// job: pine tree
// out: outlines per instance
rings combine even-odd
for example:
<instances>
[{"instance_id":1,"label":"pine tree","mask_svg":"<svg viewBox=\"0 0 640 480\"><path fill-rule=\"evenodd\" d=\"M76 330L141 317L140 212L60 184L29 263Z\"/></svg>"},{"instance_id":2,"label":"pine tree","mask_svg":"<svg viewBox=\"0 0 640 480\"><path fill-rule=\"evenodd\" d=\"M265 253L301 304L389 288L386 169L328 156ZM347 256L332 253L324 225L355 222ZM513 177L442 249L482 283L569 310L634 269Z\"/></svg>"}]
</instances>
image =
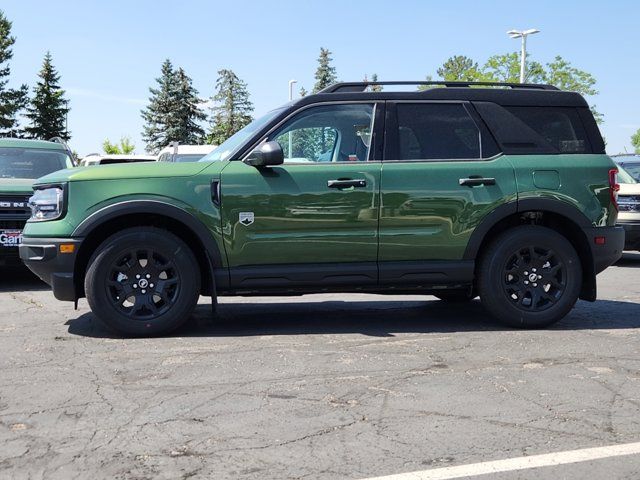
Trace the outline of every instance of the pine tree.
<instances>
[{"instance_id":1,"label":"pine tree","mask_svg":"<svg viewBox=\"0 0 640 480\"><path fill-rule=\"evenodd\" d=\"M307 91L304 87L301 87L299 91L299 93L300 97L304 97L306 96L308 92Z\"/></svg>"},{"instance_id":2,"label":"pine tree","mask_svg":"<svg viewBox=\"0 0 640 480\"><path fill-rule=\"evenodd\" d=\"M181 67L175 70L170 60L168 59L163 62L161 69L161 76L155 80L159 88L150 88L149 105L142 110L141 114L144 121L142 136L148 152L155 153L172 142L176 141L183 144L200 144L204 139L204 131L199 122L205 119L206 115L199 106L202 102L198 95L198 91L193 87L191 79Z\"/></svg>"},{"instance_id":3,"label":"pine tree","mask_svg":"<svg viewBox=\"0 0 640 480\"><path fill-rule=\"evenodd\" d=\"M383 90L383 86L381 85L372 85L370 88L372 92L380 92ZM373 75L372 73L371 81L373 82L377 82L378 80L378 76L375 72Z\"/></svg>"},{"instance_id":4,"label":"pine tree","mask_svg":"<svg viewBox=\"0 0 640 480\"><path fill-rule=\"evenodd\" d=\"M191 78L186 74L182 68L179 68L176 73L177 90L176 93L176 110L174 114L178 122L176 126L176 138L173 139L185 144L200 144L204 140L205 132L199 122L206 120L206 115L199 106L203 102L198 96L198 91L193 87Z\"/></svg>"},{"instance_id":5,"label":"pine tree","mask_svg":"<svg viewBox=\"0 0 640 480\"><path fill-rule=\"evenodd\" d=\"M173 121L172 114L176 107L175 102L175 92L177 91L176 78L172 63L168 58L163 63L161 69L161 76L155 80L159 88L149 88L151 95L149 99L149 105L141 111L141 115L145 123L143 127L142 137L145 142L147 152L155 153L167 145L175 135L175 125L177 122Z\"/></svg>"},{"instance_id":6,"label":"pine tree","mask_svg":"<svg viewBox=\"0 0 640 480\"><path fill-rule=\"evenodd\" d=\"M252 121L253 105L249 98L249 94L246 83L240 79L232 70L224 69L217 72L219 76L216 83L216 94L211 98L216 105L211 109L212 113L211 123L212 127L207 139L209 143L216 144L220 144Z\"/></svg>"},{"instance_id":7,"label":"pine tree","mask_svg":"<svg viewBox=\"0 0 640 480\"><path fill-rule=\"evenodd\" d=\"M12 23L5 17L4 13L0 9L0 135L4 135L15 136L19 134L17 116L18 112L26 106L28 99L28 88L26 84L17 89L11 89L7 87L10 73L9 61L13 56L12 47L15 42L15 37L11 36L11 31Z\"/></svg>"},{"instance_id":8,"label":"pine tree","mask_svg":"<svg viewBox=\"0 0 640 480\"><path fill-rule=\"evenodd\" d=\"M328 49L322 48L321 47L318 59L318 67L315 74L316 82L313 89L313 93L316 93L337 81L336 68L330 64L332 60L331 53Z\"/></svg>"},{"instance_id":9,"label":"pine tree","mask_svg":"<svg viewBox=\"0 0 640 480\"><path fill-rule=\"evenodd\" d=\"M26 117L31 121L25 130L28 137L47 140L53 137L59 137L68 141L71 135L66 126L66 119L69 111L68 102L64 97L64 93L59 84L60 76L53 65L51 53L47 52L44 58L42 68L38 74L39 78L33 91L34 95L27 107Z\"/></svg>"}]
</instances>

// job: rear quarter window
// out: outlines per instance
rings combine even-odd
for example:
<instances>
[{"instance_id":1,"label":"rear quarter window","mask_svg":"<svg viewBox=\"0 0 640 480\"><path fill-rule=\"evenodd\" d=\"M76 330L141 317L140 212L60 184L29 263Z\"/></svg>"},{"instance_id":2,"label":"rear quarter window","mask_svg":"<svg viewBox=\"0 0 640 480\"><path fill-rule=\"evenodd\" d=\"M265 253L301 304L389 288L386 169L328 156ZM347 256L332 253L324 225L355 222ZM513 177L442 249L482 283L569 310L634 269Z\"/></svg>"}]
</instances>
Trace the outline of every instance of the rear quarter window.
<instances>
[{"instance_id":1,"label":"rear quarter window","mask_svg":"<svg viewBox=\"0 0 640 480\"><path fill-rule=\"evenodd\" d=\"M578 113L575 108L565 107L508 106L503 107L514 115L543 138L548 143L560 153L592 153L592 149L585 129Z\"/></svg>"}]
</instances>

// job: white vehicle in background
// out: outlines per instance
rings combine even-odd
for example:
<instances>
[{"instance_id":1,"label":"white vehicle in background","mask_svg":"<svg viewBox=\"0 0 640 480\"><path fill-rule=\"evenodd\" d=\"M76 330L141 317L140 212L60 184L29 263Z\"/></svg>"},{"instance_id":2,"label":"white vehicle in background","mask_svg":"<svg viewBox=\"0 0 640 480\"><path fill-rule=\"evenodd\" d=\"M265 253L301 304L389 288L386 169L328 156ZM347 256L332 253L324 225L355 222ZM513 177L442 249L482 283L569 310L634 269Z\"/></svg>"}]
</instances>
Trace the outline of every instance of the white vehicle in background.
<instances>
[{"instance_id":1,"label":"white vehicle in background","mask_svg":"<svg viewBox=\"0 0 640 480\"><path fill-rule=\"evenodd\" d=\"M210 153L218 146L216 145L181 145L176 142L174 142L160 151L158 157L158 162L195 162L200 160L201 158Z\"/></svg>"},{"instance_id":2,"label":"white vehicle in background","mask_svg":"<svg viewBox=\"0 0 640 480\"><path fill-rule=\"evenodd\" d=\"M155 162L158 157L151 155L119 154L100 154L94 153L86 156L79 162L79 166L90 166L112 164L128 163L147 162Z\"/></svg>"}]
</instances>

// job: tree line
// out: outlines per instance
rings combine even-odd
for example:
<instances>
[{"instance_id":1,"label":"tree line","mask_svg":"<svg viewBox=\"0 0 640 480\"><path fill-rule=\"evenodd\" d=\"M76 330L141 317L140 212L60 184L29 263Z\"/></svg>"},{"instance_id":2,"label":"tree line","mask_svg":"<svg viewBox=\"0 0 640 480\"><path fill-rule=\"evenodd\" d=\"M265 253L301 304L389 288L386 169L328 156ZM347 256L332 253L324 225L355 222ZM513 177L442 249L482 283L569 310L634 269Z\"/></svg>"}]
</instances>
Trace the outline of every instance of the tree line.
<instances>
[{"instance_id":1,"label":"tree line","mask_svg":"<svg viewBox=\"0 0 640 480\"><path fill-rule=\"evenodd\" d=\"M11 71L9 62L14 57L12 48L16 40L11 34L12 22L7 19L4 12L0 10L0 136L41 139L49 139L53 137L59 137L65 140L70 140L70 133L67 127L67 115L69 111L69 102L64 97L65 92L60 86L60 76L53 64L52 54L46 53L31 98L29 94L29 88L25 83L17 88L9 88L9 80ZM26 117L26 122L21 121L20 116Z\"/></svg>"},{"instance_id":2,"label":"tree line","mask_svg":"<svg viewBox=\"0 0 640 480\"><path fill-rule=\"evenodd\" d=\"M184 144L221 143L252 121L253 108L247 84L230 69L219 69L214 94L206 100L201 98L192 81L183 68L176 68L168 58L162 65L160 74L150 92L148 105L142 109L143 128L142 135L147 151L154 153L174 141ZM71 136L67 123L70 105L60 84L60 75L54 66L51 52L46 53L34 87L30 90L25 83L13 89L10 85L10 63L16 38L11 35L12 23L0 9L0 136L45 139L56 137L69 140ZM460 81L519 82L520 58L518 51L491 56L483 64L466 55L455 55L447 59L436 71L437 79L444 81ZM526 55L526 82L551 84L563 90L574 91L589 97L597 96L596 80L593 75L572 65L569 61L558 55L551 61L543 64ZM315 81L311 93L315 93L339 80L336 70L332 63L332 52L325 48L321 48L314 77ZM329 139L300 132L297 139L293 139L291 154L316 142L319 149ZM102 148L108 153L129 153L135 148L127 137L123 137L118 145L105 140ZM640 153L640 129L630 137L636 153ZM590 105L598 124L603 122L603 115ZM369 91L381 91L383 86L370 86ZM298 92L300 96L308 95L303 85ZM431 82L435 76L427 74L426 80ZM375 82L378 78L374 72L370 80Z\"/></svg>"},{"instance_id":3,"label":"tree line","mask_svg":"<svg viewBox=\"0 0 640 480\"><path fill-rule=\"evenodd\" d=\"M148 152L154 153L172 142L187 144L209 143L218 145L251 122L254 108L250 98L247 84L230 69L219 70L214 94L206 101L200 97L190 78L181 67L175 68L169 58L162 63L160 76L155 80L155 86L150 88L149 104L140 112L144 122L142 135ZM336 69L332 64L331 51L321 47L312 94L337 81ZM300 90L300 96L306 96L306 91L303 86ZM203 122L208 122L208 128L203 128ZM208 103L209 115L204 110Z\"/></svg>"}]
</instances>

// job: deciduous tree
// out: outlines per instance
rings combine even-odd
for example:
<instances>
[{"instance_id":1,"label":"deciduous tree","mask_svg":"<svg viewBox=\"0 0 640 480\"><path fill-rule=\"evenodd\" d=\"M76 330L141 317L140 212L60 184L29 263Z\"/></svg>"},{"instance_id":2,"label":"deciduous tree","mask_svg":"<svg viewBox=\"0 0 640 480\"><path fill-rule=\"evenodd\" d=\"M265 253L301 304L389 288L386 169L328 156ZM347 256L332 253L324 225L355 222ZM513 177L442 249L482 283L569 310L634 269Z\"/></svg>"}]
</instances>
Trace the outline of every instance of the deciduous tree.
<instances>
[{"instance_id":1,"label":"deciduous tree","mask_svg":"<svg viewBox=\"0 0 640 480\"><path fill-rule=\"evenodd\" d=\"M135 145L131 142L130 138L125 136L126 137L121 137L119 143L111 143L109 139L105 139L103 143L103 151L107 154L132 154L135 150Z\"/></svg>"},{"instance_id":2,"label":"deciduous tree","mask_svg":"<svg viewBox=\"0 0 640 480\"><path fill-rule=\"evenodd\" d=\"M631 143L635 150L635 153L640 154L640 129L639 129L632 135L631 139Z\"/></svg>"}]
</instances>

